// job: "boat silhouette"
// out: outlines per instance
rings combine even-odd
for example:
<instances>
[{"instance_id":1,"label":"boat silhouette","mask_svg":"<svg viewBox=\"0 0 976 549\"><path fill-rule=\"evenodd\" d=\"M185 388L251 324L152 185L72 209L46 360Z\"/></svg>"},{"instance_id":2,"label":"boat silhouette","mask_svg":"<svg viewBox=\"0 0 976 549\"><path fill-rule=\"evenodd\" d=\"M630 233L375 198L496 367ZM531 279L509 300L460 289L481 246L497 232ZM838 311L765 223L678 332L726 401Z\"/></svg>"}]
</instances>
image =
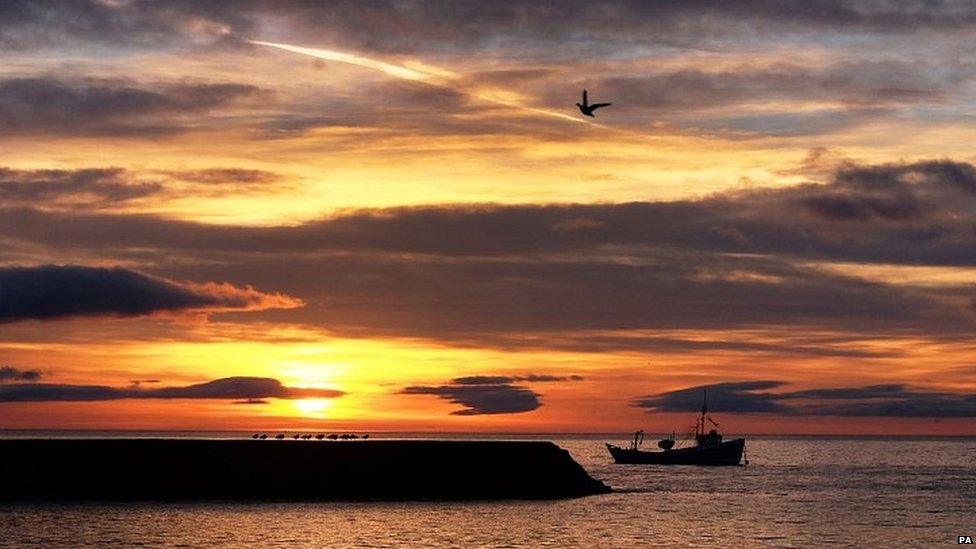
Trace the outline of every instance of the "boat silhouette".
<instances>
[{"instance_id":1,"label":"boat silhouette","mask_svg":"<svg viewBox=\"0 0 976 549\"><path fill-rule=\"evenodd\" d=\"M722 465L740 465L745 447L745 439L741 438L724 441L722 435L714 428L705 433L706 420L718 428L718 424L707 415L707 392L704 397L701 414L696 422L694 446L675 448L675 435L657 442L662 451L647 451L639 449L645 436L643 431L637 431L629 449L606 443L607 449L617 464L699 465L717 466Z\"/></svg>"}]
</instances>

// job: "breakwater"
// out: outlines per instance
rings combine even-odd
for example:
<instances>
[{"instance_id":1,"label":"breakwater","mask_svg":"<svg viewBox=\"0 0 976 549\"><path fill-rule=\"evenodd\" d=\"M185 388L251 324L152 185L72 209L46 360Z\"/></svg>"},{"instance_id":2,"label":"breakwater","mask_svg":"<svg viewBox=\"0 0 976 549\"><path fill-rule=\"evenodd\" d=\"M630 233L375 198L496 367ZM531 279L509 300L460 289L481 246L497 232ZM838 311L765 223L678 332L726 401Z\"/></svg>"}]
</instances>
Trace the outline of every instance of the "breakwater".
<instances>
[{"instance_id":1,"label":"breakwater","mask_svg":"<svg viewBox=\"0 0 976 549\"><path fill-rule=\"evenodd\" d=\"M608 487L592 477L564 450L549 442L505 441L376 440L339 442L224 440L130 439L0 439L0 474L4 479L1 500L392 500L557 499L610 492Z\"/></svg>"}]
</instances>

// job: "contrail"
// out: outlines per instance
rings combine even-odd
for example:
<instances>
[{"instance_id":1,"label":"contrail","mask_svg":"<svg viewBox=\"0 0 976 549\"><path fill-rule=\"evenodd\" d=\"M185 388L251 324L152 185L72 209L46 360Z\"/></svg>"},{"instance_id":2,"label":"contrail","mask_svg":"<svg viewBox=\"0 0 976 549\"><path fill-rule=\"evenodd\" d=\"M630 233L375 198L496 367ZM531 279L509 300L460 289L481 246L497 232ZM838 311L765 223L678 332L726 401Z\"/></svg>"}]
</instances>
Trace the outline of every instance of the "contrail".
<instances>
[{"instance_id":1,"label":"contrail","mask_svg":"<svg viewBox=\"0 0 976 549\"><path fill-rule=\"evenodd\" d=\"M434 86L452 89L482 100L510 107L532 114L557 118L562 120L610 129L600 124L568 115L560 112L525 106L514 101L500 98L488 92L469 88L458 82L459 78L448 71L435 68L414 68L390 63L358 55L326 49L304 47L278 43L250 40L251 43L280 49L325 60L335 61L354 65L378 71L396 78L419 82Z\"/></svg>"},{"instance_id":2,"label":"contrail","mask_svg":"<svg viewBox=\"0 0 976 549\"><path fill-rule=\"evenodd\" d=\"M376 70L401 79L426 82L438 77L434 74L423 72L406 67L392 64L352 54L319 48L312 48L276 43L250 40L250 43L278 48L288 51L321 59L342 62Z\"/></svg>"}]
</instances>

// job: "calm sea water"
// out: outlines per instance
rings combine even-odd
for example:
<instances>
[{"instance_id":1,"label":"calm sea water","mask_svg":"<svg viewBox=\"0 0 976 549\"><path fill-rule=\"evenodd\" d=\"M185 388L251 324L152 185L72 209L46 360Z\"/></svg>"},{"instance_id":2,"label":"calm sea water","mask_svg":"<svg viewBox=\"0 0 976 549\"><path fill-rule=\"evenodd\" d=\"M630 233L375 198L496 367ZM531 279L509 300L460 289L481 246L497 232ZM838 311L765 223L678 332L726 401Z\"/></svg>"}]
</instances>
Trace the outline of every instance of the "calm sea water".
<instances>
[{"instance_id":1,"label":"calm sea water","mask_svg":"<svg viewBox=\"0 0 976 549\"><path fill-rule=\"evenodd\" d=\"M957 535L976 535L976 439L775 438L750 436L747 448L750 466L714 468L612 465L601 441L625 442L622 436L536 436L531 438L552 440L569 451L593 475L615 488L614 494L553 502L405 503L158 503L0 504L0 546L221 547L623 547L681 546L802 547L877 545L891 547L955 545ZM147 436L202 436L183 433L143 433ZM39 435L8 432L0 436ZM241 434L206 434L239 438Z\"/></svg>"}]
</instances>

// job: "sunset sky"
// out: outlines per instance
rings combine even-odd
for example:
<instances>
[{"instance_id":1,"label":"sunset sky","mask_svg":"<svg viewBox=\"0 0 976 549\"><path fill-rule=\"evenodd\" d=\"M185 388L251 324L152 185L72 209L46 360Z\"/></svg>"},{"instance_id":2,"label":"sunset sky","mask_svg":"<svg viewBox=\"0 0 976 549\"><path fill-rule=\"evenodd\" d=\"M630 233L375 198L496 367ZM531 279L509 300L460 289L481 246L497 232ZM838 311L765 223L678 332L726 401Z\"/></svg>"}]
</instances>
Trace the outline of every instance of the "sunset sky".
<instances>
[{"instance_id":1,"label":"sunset sky","mask_svg":"<svg viewBox=\"0 0 976 549\"><path fill-rule=\"evenodd\" d=\"M707 385L713 412L729 433L976 433L976 5L970 2L839 1L427 2L1 1L0 6L0 428L578 432L687 429ZM574 106L585 87L594 101L614 103L586 119Z\"/></svg>"}]
</instances>

